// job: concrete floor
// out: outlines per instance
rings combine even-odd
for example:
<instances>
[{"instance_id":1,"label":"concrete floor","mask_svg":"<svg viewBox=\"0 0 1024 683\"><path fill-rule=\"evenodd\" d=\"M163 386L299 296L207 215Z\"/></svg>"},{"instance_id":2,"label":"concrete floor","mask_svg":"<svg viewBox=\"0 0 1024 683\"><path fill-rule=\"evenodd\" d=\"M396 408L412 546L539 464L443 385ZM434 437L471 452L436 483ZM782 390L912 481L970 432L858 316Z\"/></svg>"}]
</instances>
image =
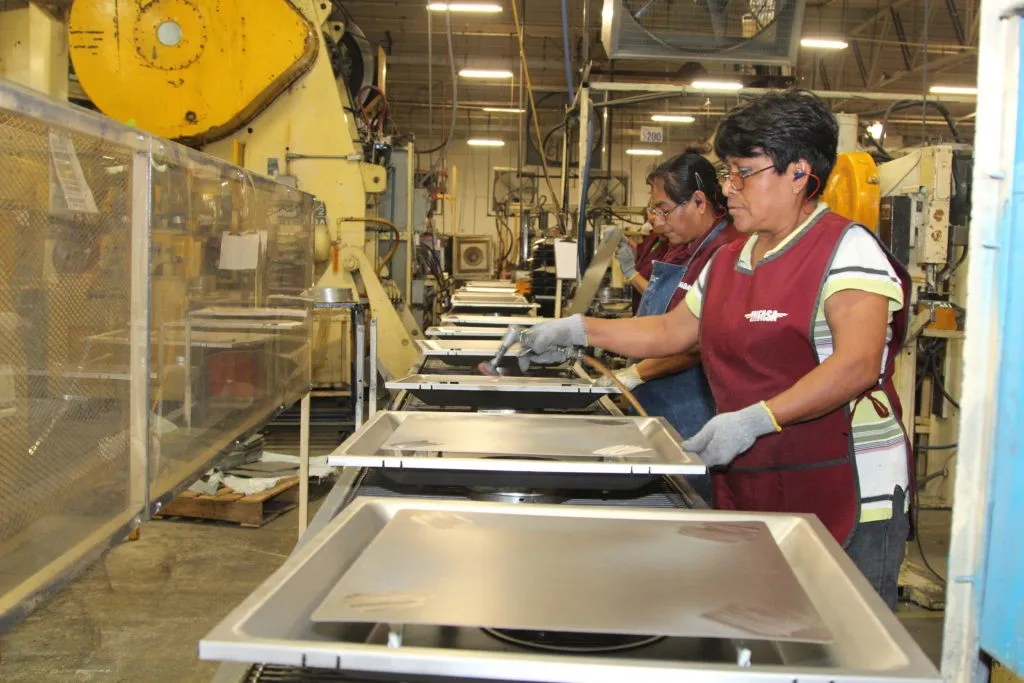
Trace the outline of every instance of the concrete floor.
<instances>
[{"instance_id":1,"label":"concrete floor","mask_svg":"<svg viewBox=\"0 0 1024 683\"><path fill-rule=\"evenodd\" d=\"M0 638L0 680L7 682L82 681L130 683L178 683L184 681L206 682L211 679L218 665L197 660L197 643L207 632L285 560L296 540L296 515L293 511L257 530L213 522L155 521L144 525L140 540L120 545L12 631ZM936 663L941 655L942 614L910 608L900 614L902 622ZM925 548L935 568L943 572L948 536L948 513L924 513Z\"/></svg>"},{"instance_id":2,"label":"concrete floor","mask_svg":"<svg viewBox=\"0 0 1024 683\"><path fill-rule=\"evenodd\" d=\"M197 660L197 641L283 562L297 539L297 517L293 510L258 530L214 522L156 521L144 524L140 540L119 545L80 577L0 640L0 680L7 682L74 681L119 682L153 682L210 681L218 665Z\"/></svg>"}]
</instances>

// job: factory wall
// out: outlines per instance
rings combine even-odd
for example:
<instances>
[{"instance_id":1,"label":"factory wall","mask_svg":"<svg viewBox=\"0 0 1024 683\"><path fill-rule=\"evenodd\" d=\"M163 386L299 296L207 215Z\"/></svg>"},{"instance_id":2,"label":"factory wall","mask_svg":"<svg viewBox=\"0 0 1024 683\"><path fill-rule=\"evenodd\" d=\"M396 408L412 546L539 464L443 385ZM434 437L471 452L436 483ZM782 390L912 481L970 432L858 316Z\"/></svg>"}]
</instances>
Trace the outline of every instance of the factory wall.
<instances>
[{"instance_id":1,"label":"factory wall","mask_svg":"<svg viewBox=\"0 0 1024 683\"><path fill-rule=\"evenodd\" d=\"M455 168L455 186L448 191L454 190L455 201L446 203L445 214L436 225L447 234L469 234L496 235L495 218L492 211L492 169L497 167L512 168L516 167L516 145L510 144L500 148L470 147L462 140L453 140L447 155L448 172ZM684 151L691 143L680 141L657 146L665 153L659 157L625 155L624 150L628 143L622 142L615 145L610 158L612 175L629 175L629 202L630 206L642 206L647 203L649 190L645 181L647 175L658 163ZM552 169L554 187L558 190L557 170ZM550 195L546 185L541 183L541 195ZM576 191L577 181L572 180L571 193ZM418 161L422 167L427 161L422 158ZM421 142L420 147L430 147L428 143ZM552 206L550 199L546 205Z\"/></svg>"}]
</instances>

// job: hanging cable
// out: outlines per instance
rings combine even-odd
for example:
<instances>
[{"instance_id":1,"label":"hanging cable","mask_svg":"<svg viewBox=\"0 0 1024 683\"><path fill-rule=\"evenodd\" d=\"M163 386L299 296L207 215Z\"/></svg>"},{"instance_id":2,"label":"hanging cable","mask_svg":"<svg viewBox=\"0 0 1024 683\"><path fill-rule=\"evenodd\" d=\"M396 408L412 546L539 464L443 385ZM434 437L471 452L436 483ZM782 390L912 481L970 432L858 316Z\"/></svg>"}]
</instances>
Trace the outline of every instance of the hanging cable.
<instances>
[{"instance_id":1,"label":"hanging cable","mask_svg":"<svg viewBox=\"0 0 1024 683\"><path fill-rule=\"evenodd\" d=\"M444 141L436 147L425 150L418 150L416 154L421 155L431 154L439 151L446 150L452 140L456 124L458 108L458 86L452 38L450 12L445 12L445 22L448 58L452 89L452 94L451 113L449 119L449 127Z\"/></svg>"},{"instance_id":2,"label":"hanging cable","mask_svg":"<svg viewBox=\"0 0 1024 683\"><path fill-rule=\"evenodd\" d=\"M537 141L545 182L555 204L555 210L561 233L566 234L565 218L562 214L562 210L549 175L549 170L543 149L537 110L525 50L524 36L519 16L518 7L519 0L512 0L513 17L518 41L519 52L528 96L530 102L533 126Z\"/></svg>"}]
</instances>

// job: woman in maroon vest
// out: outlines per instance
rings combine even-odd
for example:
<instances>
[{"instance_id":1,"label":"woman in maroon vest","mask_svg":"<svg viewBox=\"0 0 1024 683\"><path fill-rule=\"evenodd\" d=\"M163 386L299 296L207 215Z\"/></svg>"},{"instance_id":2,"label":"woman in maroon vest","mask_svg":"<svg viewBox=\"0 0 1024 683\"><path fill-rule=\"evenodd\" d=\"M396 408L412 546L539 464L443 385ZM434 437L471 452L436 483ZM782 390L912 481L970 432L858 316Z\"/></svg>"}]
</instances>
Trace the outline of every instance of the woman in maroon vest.
<instances>
[{"instance_id":1,"label":"woman in maroon vest","mask_svg":"<svg viewBox=\"0 0 1024 683\"><path fill-rule=\"evenodd\" d=\"M727 166L724 185L735 227L747 237L719 250L686 296L685 303L666 315L622 320L567 318L535 327L524 336L524 344L550 362L552 349L589 344L638 358L671 355L699 344L704 367L719 413L683 446L701 457L713 471L713 503L717 508L816 514L891 608L896 605L898 573L909 529L907 510L910 488L909 446L900 421L900 406L891 383L893 364L905 336L909 288L909 275L867 229L831 212L817 198L835 163L838 129L833 113L813 95L799 91L760 97L730 112L719 126L714 149Z\"/></svg>"}]
</instances>

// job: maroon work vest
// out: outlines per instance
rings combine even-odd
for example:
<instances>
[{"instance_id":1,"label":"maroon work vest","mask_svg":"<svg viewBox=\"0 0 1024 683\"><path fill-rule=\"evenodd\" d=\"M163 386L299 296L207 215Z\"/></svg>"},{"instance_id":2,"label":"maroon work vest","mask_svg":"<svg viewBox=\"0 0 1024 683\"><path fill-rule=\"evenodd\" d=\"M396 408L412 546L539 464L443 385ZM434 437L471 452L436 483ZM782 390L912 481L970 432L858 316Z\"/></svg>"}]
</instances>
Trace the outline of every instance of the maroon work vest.
<instances>
[{"instance_id":1,"label":"maroon work vest","mask_svg":"<svg viewBox=\"0 0 1024 683\"><path fill-rule=\"evenodd\" d=\"M744 241L737 241L720 249L711 266L704 293L700 332L702 363L720 413L739 410L782 393L819 365L813 337L815 319L826 276L842 237L855 223L827 210L789 244L757 264L752 273L737 268ZM815 513L839 542L845 545L856 529L861 509L849 407L845 406L813 420L787 426L780 432L760 437L750 449L738 456L726 470L712 473L714 505L721 509ZM900 406L891 382L894 361L905 338L910 291L908 271L883 248L902 283L905 307L893 315L893 334L880 384L864 394L883 389L899 418ZM881 402L872 401L879 412L887 410ZM911 481L914 472L908 461Z\"/></svg>"}]
</instances>

